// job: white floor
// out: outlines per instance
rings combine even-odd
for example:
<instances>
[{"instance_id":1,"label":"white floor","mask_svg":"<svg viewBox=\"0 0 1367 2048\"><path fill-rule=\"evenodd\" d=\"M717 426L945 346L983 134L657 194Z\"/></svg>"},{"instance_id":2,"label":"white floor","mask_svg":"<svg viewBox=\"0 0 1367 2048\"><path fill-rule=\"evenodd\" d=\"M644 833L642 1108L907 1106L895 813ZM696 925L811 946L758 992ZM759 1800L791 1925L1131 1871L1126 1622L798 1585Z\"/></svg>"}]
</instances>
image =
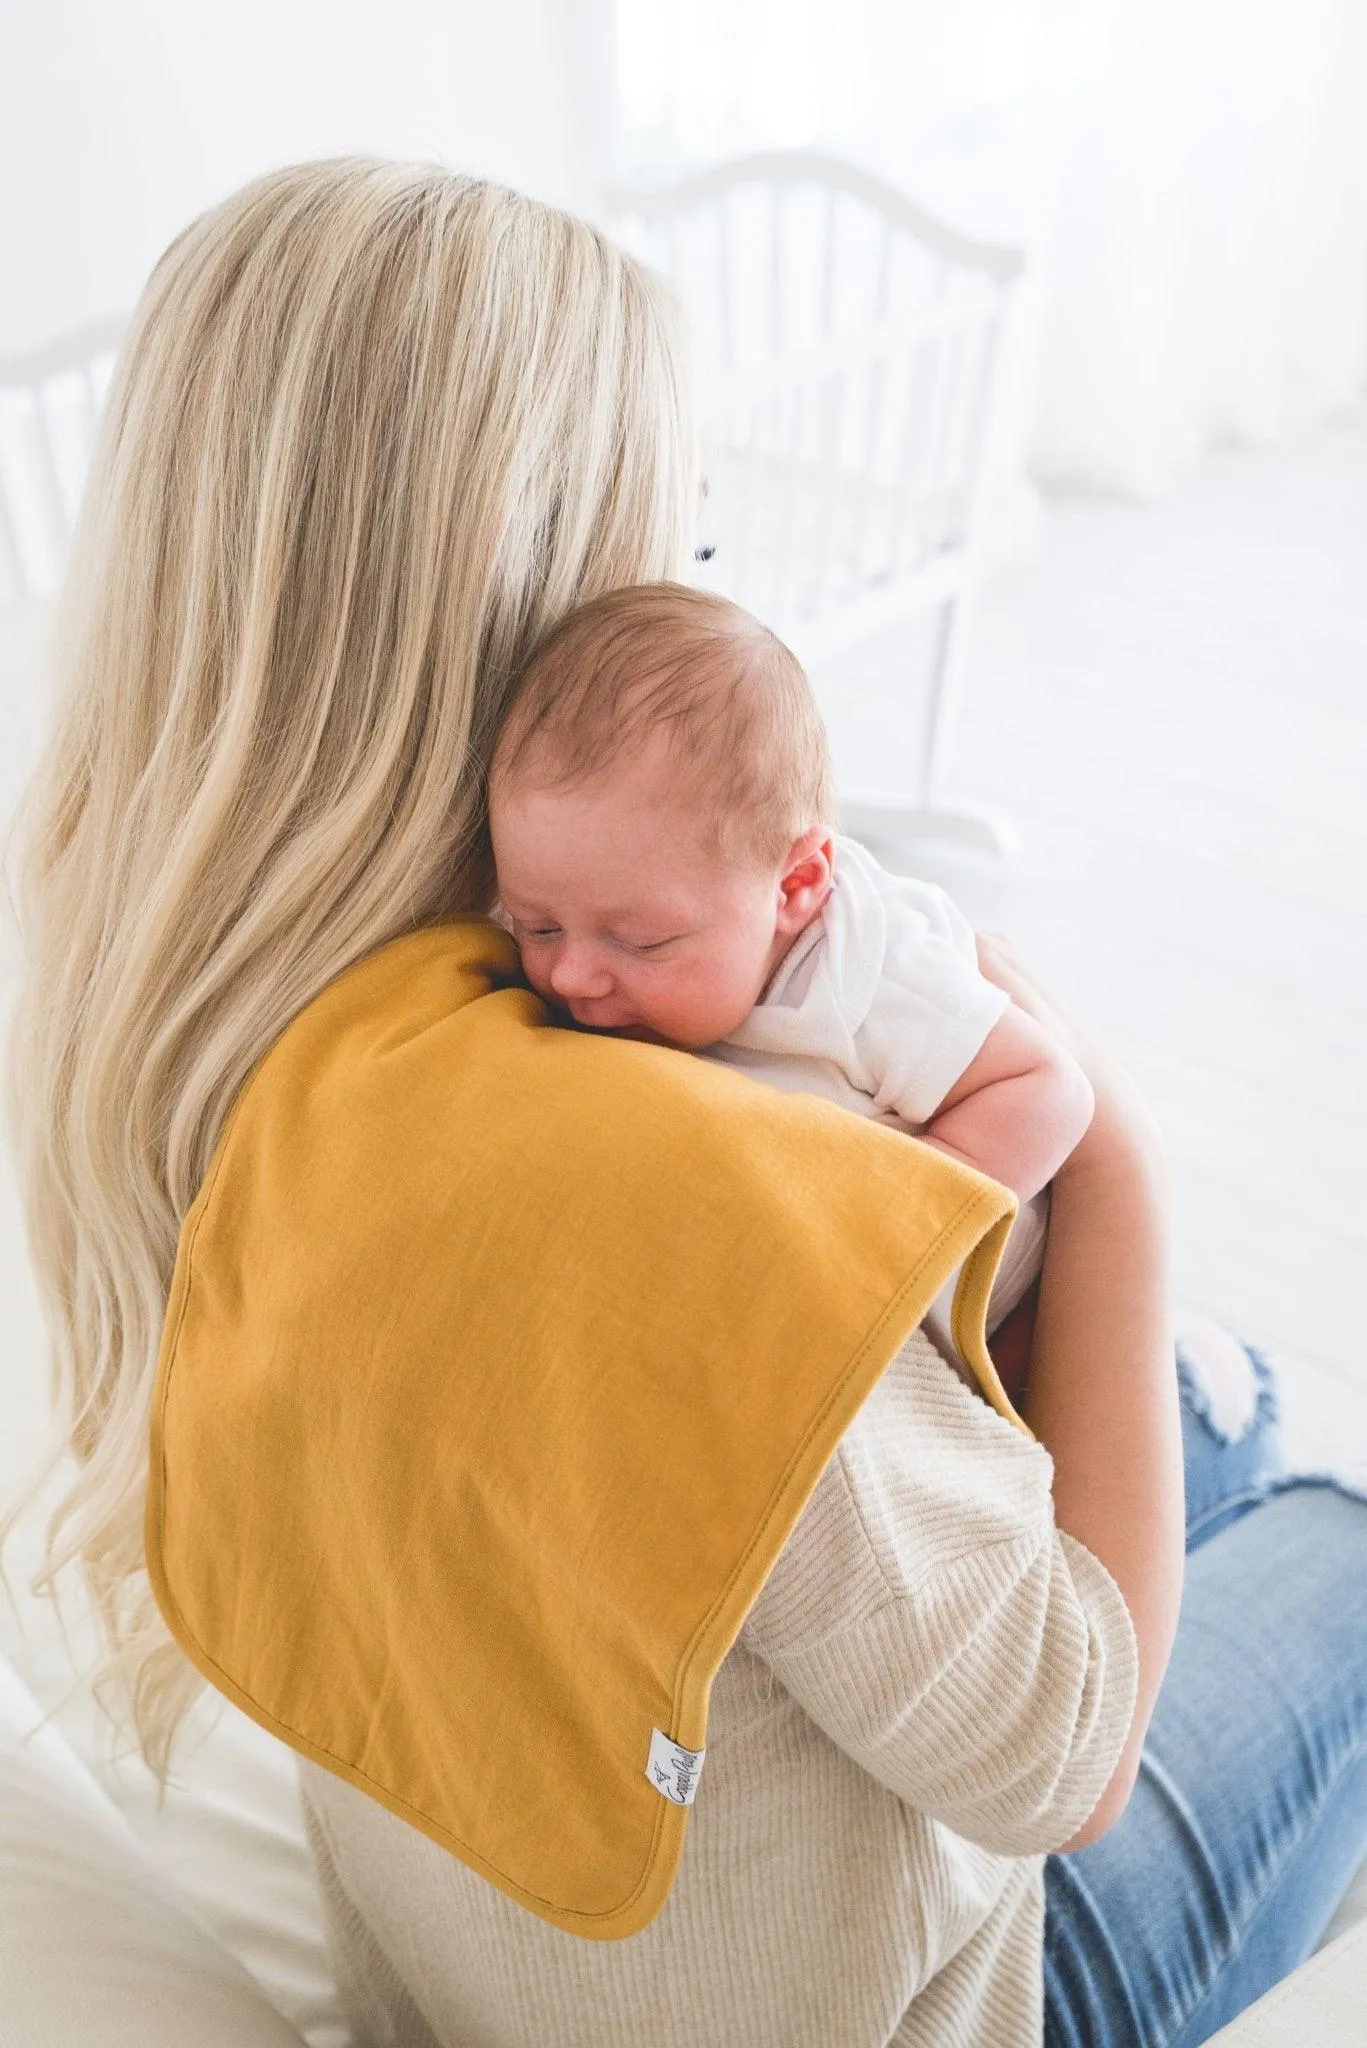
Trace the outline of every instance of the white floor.
<instances>
[{"instance_id":1,"label":"white floor","mask_svg":"<svg viewBox=\"0 0 1367 2048\"><path fill-rule=\"evenodd\" d=\"M1008 811L1020 831L1020 862L1003 877L961 862L934 867L977 920L1008 928L1081 1012L1121 1050L1161 1117L1175 1170L1181 1298L1301 1364L1292 1397L1313 1392L1317 1444L1367 1453L1367 1338L1361 1303L1367 1254L1367 422L1318 434L1289 449L1215 457L1169 499L1147 507L1096 501L1051 504L1039 560L1002 578L983 597L968 661L948 780L966 797ZM903 645L892 639L866 649L821 680L842 778L851 786L886 784L890 744L914 730Z\"/></svg>"}]
</instances>

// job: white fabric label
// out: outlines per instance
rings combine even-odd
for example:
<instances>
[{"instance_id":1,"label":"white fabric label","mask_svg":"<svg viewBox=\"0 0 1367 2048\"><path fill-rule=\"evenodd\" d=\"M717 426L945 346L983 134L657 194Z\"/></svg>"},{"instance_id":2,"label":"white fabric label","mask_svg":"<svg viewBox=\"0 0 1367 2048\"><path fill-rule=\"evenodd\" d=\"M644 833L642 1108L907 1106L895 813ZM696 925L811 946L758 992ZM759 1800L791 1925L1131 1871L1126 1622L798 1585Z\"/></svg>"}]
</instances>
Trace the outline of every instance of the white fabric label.
<instances>
[{"instance_id":1,"label":"white fabric label","mask_svg":"<svg viewBox=\"0 0 1367 2048\"><path fill-rule=\"evenodd\" d=\"M705 1749L696 1751L684 1748L656 1727L653 1731L645 1774L662 1796L674 1803L689 1806L694 1802L698 1781L705 1756Z\"/></svg>"}]
</instances>

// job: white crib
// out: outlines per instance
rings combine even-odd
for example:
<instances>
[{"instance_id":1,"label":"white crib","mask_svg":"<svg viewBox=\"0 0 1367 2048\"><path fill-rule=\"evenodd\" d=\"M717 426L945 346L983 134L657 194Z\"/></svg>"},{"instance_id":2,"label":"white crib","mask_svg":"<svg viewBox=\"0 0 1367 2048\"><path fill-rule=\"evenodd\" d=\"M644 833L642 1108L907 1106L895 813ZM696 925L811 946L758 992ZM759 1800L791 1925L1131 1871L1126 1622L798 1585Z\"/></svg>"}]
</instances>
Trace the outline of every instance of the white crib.
<instances>
[{"instance_id":1,"label":"white crib","mask_svg":"<svg viewBox=\"0 0 1367 2048\"><path fill-rule=\"evenodd\" d=\"M920 760L895 766L884 790L841 793L845 819L879 844L935 838L998 854L1009 850L1005 821L939 799L945 735L978 559L1008 310L1021 252L973 241L938 222L895 188L847 162L804 150L748 156L613 202L613 226L625 241L675 282L691 315L703 391L706 498L702 538L716 549L697 578L749 607L780 632L809 667L921 613L934 615L927 674L906 679L923 693Z\"/></svg>"},{"instance_id":2,"label":"white crib","mask_svg":"<svg viewBox=\"0 0 1367 2048\"><path fill-rule=\"evenodd\" d=\"M39 595L53 588L60 577L89 460L98 415L110 377L122 324L112 319L91 324L27 354L0 361L0 599Z\"/></svg>"}]
</instances>

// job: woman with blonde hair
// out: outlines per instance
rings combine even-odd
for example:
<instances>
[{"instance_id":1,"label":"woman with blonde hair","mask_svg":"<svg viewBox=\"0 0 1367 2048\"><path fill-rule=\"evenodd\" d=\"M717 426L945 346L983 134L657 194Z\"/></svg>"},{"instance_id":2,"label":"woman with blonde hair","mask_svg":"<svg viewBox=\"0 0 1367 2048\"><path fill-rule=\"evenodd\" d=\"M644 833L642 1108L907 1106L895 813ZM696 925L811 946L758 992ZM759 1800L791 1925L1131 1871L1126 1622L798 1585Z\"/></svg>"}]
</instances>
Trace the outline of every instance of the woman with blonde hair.
<instances>
[{"instance_id":1,"label":"woman with blonde hair","mask_svg":"<svg viewBox=\"0 0 1367 2048\"><path fill-rule=\"evenodd\" d=\"M148 1451L159 1348L186 1227L249 1083L346 979L492 907L483 775L512 685L533 647L571 606L603 590L685 573L697 499L693 429L677 309L661 284L586 224L490 184L429 168L347 159L272 173L192 224L161 259L136 314L110 398L63 603L57 724L25 809L18 891L25 978L10 1051L10 1111L66 1435L81 1467L51 1531L50 1571L82 1566L148 1761L162 1773L203 1675L168 1629L148 1580ZM1097 1119L1060 1179L1031 1355L1027 1436L968 1392L915 1333L876 1380L773 1555L712 1689L708 1770L668 1899L628 1940L584 1941L328 1763L321 1740L296 1743L338 1971L357 2028L396 2044L1008 2043L1056 2039L1195 2043L1309 1950L1367 1837L1367 1681L1343 1640L1367 1577L1367 1512L1333 1488L1279 1488L1267 1414L1232 1458L1188 1420L1188 1488L1202 1458L1202 1591L1153 1727L1187 1730L1155 1775L1139 1765L1175 1628L1182 1548L1178 1389L1168 1339L1166 1198L1151 1125L1124 1082L1002 948L985 950L986 970L1081 1049L1098 1093ZM1215 1768L1180 1711L1211 1679L1215 1624L1253 1572L1301 1690L1294 1701L1228 1700L1210 1752L1238 1761L1243 1723L1264 1725L1259 1780ZM1298 1822L1231 1907L1237 1938L1208 1947L1184 1920L1188 1847L1153 1819L1152 1795L1172 1783L1213 1789L1203 1837L1219 1871L1247 1873L1263 1813L1289 1800ZM1299 1776L1290 1721L1332 1695L1340 1732L1333 1800ZM642 1048L646 1086L686 1128L698 1088L680 1056ZM577 1074L624 1073L622 1046L577 1038ZM819 1127L833 1158L871 1140L856 1118ZM1070 1849L1049 1864L1048 2017L1041 1984L1045 1851ZM534 1179L544 1165L513 1153L486 1186ZM464 1671L459 1636L446 1645L453 1694Z\"/></svg>"}]
</instances>

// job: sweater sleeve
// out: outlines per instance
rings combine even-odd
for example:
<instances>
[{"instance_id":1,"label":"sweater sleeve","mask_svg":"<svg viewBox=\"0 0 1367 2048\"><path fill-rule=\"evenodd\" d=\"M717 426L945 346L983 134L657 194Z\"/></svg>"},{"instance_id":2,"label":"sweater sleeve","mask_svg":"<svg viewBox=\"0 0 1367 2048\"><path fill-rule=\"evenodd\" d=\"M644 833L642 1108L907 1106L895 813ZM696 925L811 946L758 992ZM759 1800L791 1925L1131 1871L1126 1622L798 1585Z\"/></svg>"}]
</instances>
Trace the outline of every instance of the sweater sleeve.
<instances>
[{"instance_id":1,"label":"sweater sleeve","mask_svg":"<svg viewBox=\"0 0 1367 2048\"><path fill-rule=\"evenodd\" d=\"M1051 1493L1052 1461L965 1388L918 1332L903 1349L847 1433L801 1516L746 1624L745 1641L825 1733L868 1772L915 1809L997 1854L1033 1854L1056 1848L1088 1818L1119 1761L1137 1697L1137 1651L1130 1617L1111 1576L1083 1545L1055 1529Z\"/></svg>"}]
</instances>

